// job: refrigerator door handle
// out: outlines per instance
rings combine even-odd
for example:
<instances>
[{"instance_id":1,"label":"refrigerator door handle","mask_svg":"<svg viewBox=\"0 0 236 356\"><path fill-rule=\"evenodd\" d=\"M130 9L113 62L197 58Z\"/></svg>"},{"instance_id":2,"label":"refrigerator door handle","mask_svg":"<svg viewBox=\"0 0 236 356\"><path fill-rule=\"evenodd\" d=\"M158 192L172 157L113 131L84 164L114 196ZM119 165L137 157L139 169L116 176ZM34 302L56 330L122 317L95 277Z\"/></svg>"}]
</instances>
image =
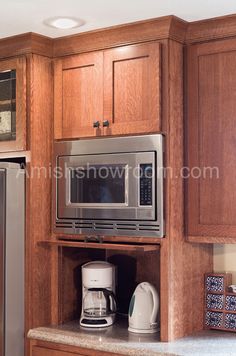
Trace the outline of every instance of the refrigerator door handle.
<instances>
[{"instance_id":1,"label":"refrigerator door handle","mask_svg":"<svg viewBox=\"0 0 236 356\"><path fill-rule=\"evenodd\" d=\"M5 355L5 221L6 201L6 173L5 169L0 169L0 355Z\"/></svg>"}]
</instances>

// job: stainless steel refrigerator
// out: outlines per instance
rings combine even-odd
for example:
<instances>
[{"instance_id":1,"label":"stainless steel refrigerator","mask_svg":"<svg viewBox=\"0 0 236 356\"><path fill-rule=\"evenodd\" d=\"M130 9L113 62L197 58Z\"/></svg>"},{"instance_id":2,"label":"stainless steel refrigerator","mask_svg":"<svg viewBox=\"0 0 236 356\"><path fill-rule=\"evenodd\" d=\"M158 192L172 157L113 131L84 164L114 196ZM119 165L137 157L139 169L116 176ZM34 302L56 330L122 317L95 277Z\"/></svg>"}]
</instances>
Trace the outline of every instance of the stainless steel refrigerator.
<instances>
[{"instance_id":1,"label":"stainless steel refrigerator","mask_svg":"<svg viewBox=\"0 0 236 356\"><path fill-rule=\"evenodd\" d=\"M24 238L25 234L24 230L25 210L25 179L24 170L20 169L20 165L15 163L4 163L0 162L0 356L24 356L24 245L25 247Z\"/></svg>"}]
</instances>

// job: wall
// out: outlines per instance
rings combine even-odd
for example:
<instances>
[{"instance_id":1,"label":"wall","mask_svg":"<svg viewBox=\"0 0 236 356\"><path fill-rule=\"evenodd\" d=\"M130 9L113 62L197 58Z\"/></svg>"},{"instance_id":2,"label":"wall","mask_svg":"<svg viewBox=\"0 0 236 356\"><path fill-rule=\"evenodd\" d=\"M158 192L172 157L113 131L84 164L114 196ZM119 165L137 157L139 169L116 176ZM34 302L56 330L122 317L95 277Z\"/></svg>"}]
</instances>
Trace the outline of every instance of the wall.
<instances>
[{"instance_id":1,"label":"wall","mask_svg":"<svg viewBox=\"0 0 236 356\"><path fill-rule=\"evenodd\" d=\"M214 247L214 271L217 272L223 272L221 271L227 272L231 272L233 276L233 284L236 284L236 244L227 244L223 245L215 244Z\"/></svg>"}]
</instances>

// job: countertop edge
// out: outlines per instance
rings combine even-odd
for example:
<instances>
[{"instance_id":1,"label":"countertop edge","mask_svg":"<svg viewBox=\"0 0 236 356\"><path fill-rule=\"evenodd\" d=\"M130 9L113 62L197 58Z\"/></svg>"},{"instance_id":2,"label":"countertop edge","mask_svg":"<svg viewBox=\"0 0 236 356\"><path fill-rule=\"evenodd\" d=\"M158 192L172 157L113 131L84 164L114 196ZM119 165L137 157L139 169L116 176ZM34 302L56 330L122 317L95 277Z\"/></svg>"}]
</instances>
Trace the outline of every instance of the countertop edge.
<instances>
[{"instance_id":1,"label":"countertop edge","mask_svg":"<svg viewBox=\"0 0 236 356\"><path fill-rule=\"evenodd\" d=\"M157 351L152 351L145 347L141 348L128 343L124 343L124 345L118 341L108 342L99 343L86 340L86 337L81 336L69 335L71 333L62 333L54 332L52 328L45 328L40 328L30 329L27 335L28 338L31 339L48 342L67 345L77 347L90 349L100 351L117 353L122 355L137 356L179 356L175 354Z\"/></svg>"}]
</instances>

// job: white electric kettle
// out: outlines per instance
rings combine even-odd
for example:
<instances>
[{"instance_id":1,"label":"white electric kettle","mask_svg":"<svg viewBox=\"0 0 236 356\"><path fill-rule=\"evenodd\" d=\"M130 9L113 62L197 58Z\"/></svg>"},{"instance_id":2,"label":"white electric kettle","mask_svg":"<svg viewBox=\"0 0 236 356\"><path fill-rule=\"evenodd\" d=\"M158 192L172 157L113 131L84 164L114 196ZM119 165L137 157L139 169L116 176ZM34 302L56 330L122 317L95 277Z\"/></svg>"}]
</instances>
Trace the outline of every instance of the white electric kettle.
<instances>
[{"instance_id":1,"label":"white electric kettle","mask_svg":"<svg viewBox=\"0 0 236 356\"><path fill-rule=\"evenodd\" d=\"M154 286L147 282L144 282L139 284L136 288L134 293L131 299L129 307L129 326L128 330L135 333L154 333L158 331L157 319L157 315L159 310L159 297L157 292Z\"/></svg>"}]
</instances>

